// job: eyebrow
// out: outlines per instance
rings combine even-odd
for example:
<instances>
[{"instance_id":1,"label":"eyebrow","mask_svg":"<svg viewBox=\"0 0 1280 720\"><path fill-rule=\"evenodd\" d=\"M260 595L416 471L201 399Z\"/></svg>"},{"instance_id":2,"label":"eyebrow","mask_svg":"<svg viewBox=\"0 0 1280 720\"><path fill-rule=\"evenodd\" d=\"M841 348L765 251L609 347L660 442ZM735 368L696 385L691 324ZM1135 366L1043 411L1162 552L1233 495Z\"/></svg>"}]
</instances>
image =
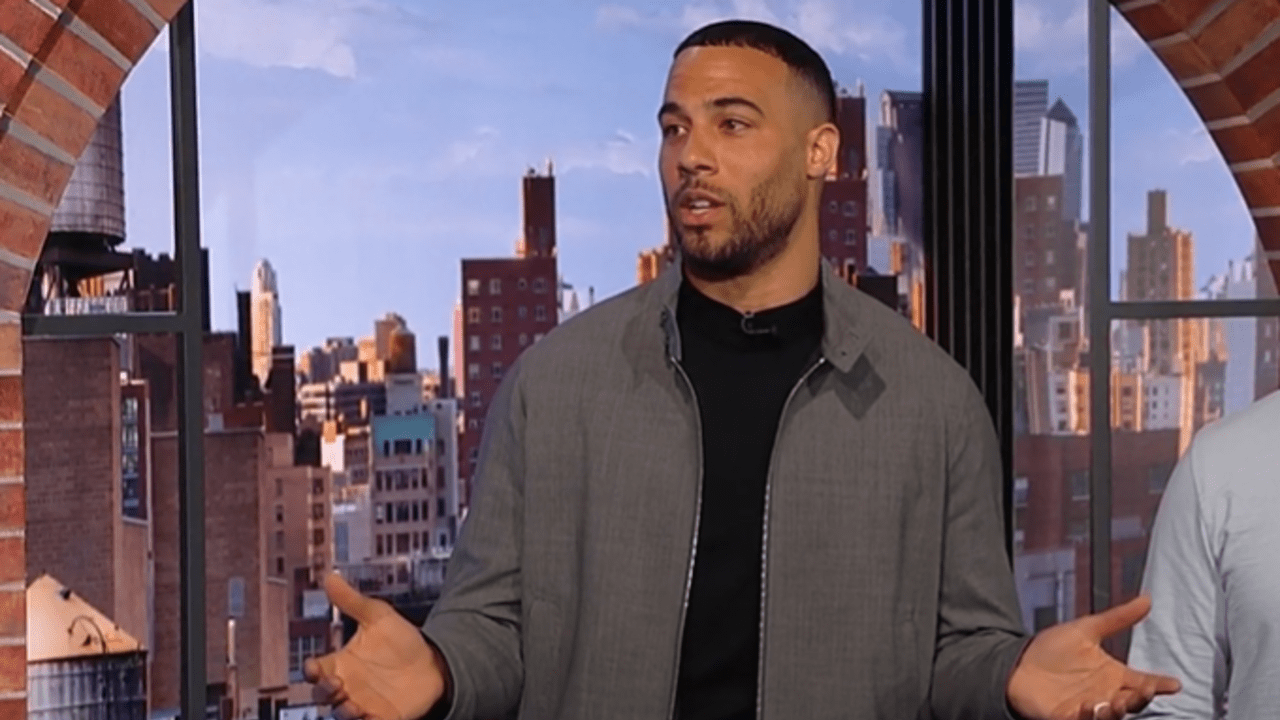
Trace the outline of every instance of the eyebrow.
<instances>
[{"instance_id":1,"label":"eyebrow","mask_svg":"<svg viewBox=\"0 0 1280 720\"><path fill-rule=\"evenodd\" d=\"M761 107L756 103L748 99L737 96L728 96L714 99L706 103L707 106L720 109L731 107L744 107L762 116L765 114ZM677 102L669 101L662 105L657 115L659 119L669 114L686 115L684 110Z\"/></svg>"}]
</instances>

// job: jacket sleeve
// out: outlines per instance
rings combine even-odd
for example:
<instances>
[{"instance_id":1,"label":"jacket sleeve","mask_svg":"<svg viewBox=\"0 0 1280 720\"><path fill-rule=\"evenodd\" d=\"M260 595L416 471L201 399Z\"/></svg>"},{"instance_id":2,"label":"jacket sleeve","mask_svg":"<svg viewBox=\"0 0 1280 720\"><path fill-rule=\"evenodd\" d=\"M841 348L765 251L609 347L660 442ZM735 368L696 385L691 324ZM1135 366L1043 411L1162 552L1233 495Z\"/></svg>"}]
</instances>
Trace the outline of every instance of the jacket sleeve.
<instances>
[{"instance_id":1,"label":"jacket sleeve","mask_svg":"<svg viewBox=\"0 0 1280 720\"><path fill-rule=\"evenodd\" d=\"M521 639L522 577L520 564L523 521L523 409L518 362L512 366L496 393L487 415L472 483L471 505L446 570L446 579L442 594L423 626L423 633L443 657L449 673L449 695L432 714L454 720L487 720L512 715L519 703L523 682Z\"/></svg>"},{"instance_id":2,"label":"jacket sleeve","mask_svg":"<svg viewBox=\"0 0 1280 720\"><path fill-rule=\"evenodd\" d=\"M1222 622L1225 607L1215 549L1214 535L1204 512L1197 481L1198 445L1194 441L1169 480L1154 522L1143 585L1153 604L1151 614L1134 628L1128 661L1134 669L1170 675L1182 681L1182 690L1176 694L1157 697L1139 717L1191 719L1221 717L1224 713L1225 680L1228 675L1225 628Z\"/></svg>"},{"instance_id":3,"label":"jacket sleeve","mask_svg":"<svg viewBox=\"0 0 1280 720\"><path fill-rule=\"evenodd\" d=\"M1002 719L1012 717L1007 700L1007 683L1013 669L1029 639L1024 630L1004 537L1002 461L991 417L977 389L967 382L959 412L949 413L947 433L948 461L936 649L931 688L932 713L939 720Z\"/></svg>"}]
</instances>

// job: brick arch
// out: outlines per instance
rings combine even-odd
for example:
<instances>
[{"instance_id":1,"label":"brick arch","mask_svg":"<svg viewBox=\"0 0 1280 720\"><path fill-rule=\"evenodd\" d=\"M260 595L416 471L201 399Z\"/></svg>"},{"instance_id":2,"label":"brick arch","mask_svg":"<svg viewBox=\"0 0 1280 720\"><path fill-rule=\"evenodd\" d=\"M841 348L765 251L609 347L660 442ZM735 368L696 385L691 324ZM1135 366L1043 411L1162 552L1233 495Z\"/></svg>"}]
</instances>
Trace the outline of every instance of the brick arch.
<instances>
[{"instance_id":1,"label":"brick arch","mask_svg":"<svg viewBox=\"0 0 1280 720\"><path fill-rule=\"evenodd\" d=\"M1199 114L1228 165L1252 215L1274 277L1280 280L1280 70L1280 0L1111 0L1113 4L1165 65Z\"/></svg>"},{"instance_id":2,"label":"brick arch","mask_svg":"<svg viewBox=\"0 0 1280 720\"><path fill-rule=\"evenodd\" d=\"M34 266L40 254L53 210L100 117L120 89L131 69L187 0L0 0L0 719L26 717L25 521L21 313Z\"/></svg>"}]
</instances>

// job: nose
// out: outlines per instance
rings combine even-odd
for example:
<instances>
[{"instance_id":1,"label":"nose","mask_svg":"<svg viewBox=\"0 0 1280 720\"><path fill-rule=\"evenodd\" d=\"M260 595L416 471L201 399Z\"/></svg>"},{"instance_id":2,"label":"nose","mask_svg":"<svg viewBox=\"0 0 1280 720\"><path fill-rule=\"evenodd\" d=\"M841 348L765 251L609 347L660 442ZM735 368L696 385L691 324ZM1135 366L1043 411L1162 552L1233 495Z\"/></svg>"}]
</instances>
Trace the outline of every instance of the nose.
<instances>
[{"instance_id":1,"label":"nose","mask_svg":"<svg viewBox=\"0 0 1280 720\"><path fill-rule=\"evenodd\" d=\"M685 177L713 173L716 166L715 156L712 148L705 138L704 133L695 128L690 128L687 132L677 154L677 163L681 176Z\"/></svg>"}]
</instances>

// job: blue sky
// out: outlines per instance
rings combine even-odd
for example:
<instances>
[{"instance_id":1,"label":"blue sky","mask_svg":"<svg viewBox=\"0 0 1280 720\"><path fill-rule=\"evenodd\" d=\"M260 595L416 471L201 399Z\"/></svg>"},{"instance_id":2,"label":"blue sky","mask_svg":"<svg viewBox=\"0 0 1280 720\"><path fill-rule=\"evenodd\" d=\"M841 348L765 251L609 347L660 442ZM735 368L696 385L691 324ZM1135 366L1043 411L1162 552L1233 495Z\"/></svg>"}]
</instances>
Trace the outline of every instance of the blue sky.
<instances>
[{"instance_id":1,"label":"blue sky","mask_svg":"<svg viewBox=\"0 0 1280 720\"><path fill-rule=\"evenodd\" d=\"M434 336L449 333L459 286L459 258L510 255L519 232L519 176L552 157L556 165L560 264L566 280L603 298L633 285L636 253L663 241L662 205L655 171L658 135L654 117L673 46L689 31L716 18L749 17L779 22L816 45L845 87L865 81L873 118L881 89L920 89L920 3L891 0L720 0L615 2L480 0L464 3L417 0L197 0L204 240L210 249L214 325L225 330L234 326L233 290L247 287L254 262L266 256L280 275L286 341L303 349L333 335L369 335L374 318L396 310L417 334L424 366L434 365ZM1113 228L1119 266L1125 231L1143 228L1145 192L1155 186L1169 189L1174 223L1196 232L1198 279L1202 280L1250 250L1253 230L1234 183L1187 101L1146 48L1120 20L1115 25ZM129 244L156 250L172 247L166 44L162 38L133 72L123 92ZM1062 96L1084 122L1087 118L1084 0L1018 0L1018 78L1049 78L1051 97Z\"/></svg>"}]
</instances>

